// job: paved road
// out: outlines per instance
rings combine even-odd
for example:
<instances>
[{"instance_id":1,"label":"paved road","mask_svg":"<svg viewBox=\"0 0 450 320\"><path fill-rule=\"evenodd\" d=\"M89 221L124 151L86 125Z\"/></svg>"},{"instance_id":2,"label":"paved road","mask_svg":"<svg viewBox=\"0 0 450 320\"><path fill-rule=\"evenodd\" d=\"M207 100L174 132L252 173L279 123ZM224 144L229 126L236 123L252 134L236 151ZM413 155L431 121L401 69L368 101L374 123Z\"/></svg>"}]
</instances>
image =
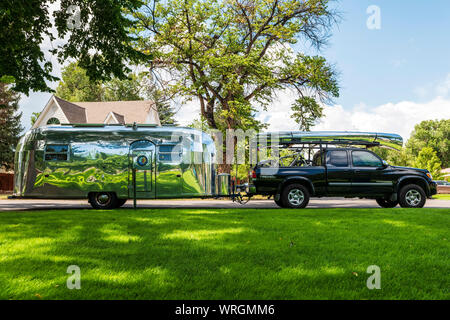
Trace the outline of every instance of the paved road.
<instances>
[{"instance_id":1,"label":"paved road","mask_svg":"<svg viewBox=\"0 0 450 320\"><path fill-rule=\"evenodd\" d=\"M244 206L234 203L229 200L216 200L207 199L203 200L141 200L137 202L139 208L240 208L278 208L272 200L252 200ZM21 200L0 200L0 211L23 210L65 209L89 209L91 207L86 200L33 200L35 199ZM349 199L339 198L323 198L325 199L312 198L307 208L379 208L374 200ZM435 199L431 200L427 200L426 207L431 208L446 208L450 209L450 200L440 200ZM132 208L132 200L129 200L123 207Z\"/></svg>"}]
</instances>

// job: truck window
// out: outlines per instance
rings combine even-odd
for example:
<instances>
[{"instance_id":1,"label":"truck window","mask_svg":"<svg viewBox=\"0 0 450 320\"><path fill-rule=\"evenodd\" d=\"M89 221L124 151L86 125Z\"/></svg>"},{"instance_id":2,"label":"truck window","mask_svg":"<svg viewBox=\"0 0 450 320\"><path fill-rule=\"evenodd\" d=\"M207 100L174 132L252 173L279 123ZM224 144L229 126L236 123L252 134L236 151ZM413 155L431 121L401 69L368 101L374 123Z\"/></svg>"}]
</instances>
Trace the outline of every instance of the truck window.
<instances>
[{"instance_id":1,"label":"truck window","mask_svg":"<svg viewBox=\"0 0 450 320\"><path fill-rule=\"evenodd\" d=\"M382 162L378 157L371 153L366 151L352 151L352 158L353 166L356 167L380 167L382 166Z\"/></svg>"},{"instance_id":2,"label":"truck window","mask_svg":"<svg viewBox=\"0 0 450 320\"><path fill-rule=\"evenodd\" d=\"M312 165L313 166L322 166L322 160L323 156L322 155L322 151L321 153L320 151L316 153L313 158Z\"/></svg>"},{"instance_id":3,"label":"truck window","mask_svg":"<svg viewBox=\"0 0 450 320\"><path fill-rule=\"evenodd\" d=\"M69 153L69 146L67 145L46 145L44 155L45 160L48 161L67 161L69 157L68 155Z\"/></svg>"},{"instance_id":4,"label":"truck window","mask_svg":"<svg viewBox=\"0 0 450 320\"><path fill-rule=\"evenodd\" d=\"M347 151L341 151L328 151L326 161L327 165L331 166L340 167L348 167L348 164Z\"/></svg>"}]
</instances>

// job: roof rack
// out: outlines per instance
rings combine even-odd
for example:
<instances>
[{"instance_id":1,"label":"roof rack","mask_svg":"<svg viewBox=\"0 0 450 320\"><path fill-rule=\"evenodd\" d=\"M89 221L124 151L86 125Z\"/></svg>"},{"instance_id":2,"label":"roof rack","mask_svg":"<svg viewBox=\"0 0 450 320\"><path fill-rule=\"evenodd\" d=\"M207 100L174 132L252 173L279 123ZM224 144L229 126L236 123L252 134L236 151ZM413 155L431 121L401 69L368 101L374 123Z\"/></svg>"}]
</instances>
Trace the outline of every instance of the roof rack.
<instances>
[{"instance_id":1,"label":"roof rack","mask_svg":"<svg viewBox=\"0 0 450 320\"><path fill-rule=\"evenodd\" d=\"M285 132L271 132L258 134L252 141L252 147L258 147L263 144L270 148L276 146L285 148L294 145L347 145L364 146L368 148L378 146L396 150L400 150L403 145L403 140L401 136L397 134L384 133L368 132L331 131L307 132L293 131L289 132L283 131Z\"/></svg>"}]
</instances>

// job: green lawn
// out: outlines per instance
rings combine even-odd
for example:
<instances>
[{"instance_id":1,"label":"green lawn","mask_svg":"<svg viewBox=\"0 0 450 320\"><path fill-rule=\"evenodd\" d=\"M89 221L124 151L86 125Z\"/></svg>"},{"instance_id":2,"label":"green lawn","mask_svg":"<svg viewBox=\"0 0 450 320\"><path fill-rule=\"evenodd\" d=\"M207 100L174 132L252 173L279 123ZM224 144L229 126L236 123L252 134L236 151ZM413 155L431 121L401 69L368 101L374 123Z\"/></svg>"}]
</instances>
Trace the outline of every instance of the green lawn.
<instances>
[{"instance_id":1,"label":"green lawn","mask_svg":"<svg viewBox=\"0 0 450 320\"><path fill-rule=\"evenodd\" d=\"M122 209L113 211L75 210L7 212L0 213L0 299L7 299L443 299L450 299L450 212L444 209L319 209L293 210L269 209L216 209L142 210ZM370 290L366 288L367 268L370 264L381 267L381 290ZM66 286L68 265L78 265L81 269L81 290L69 290Z\"/></svg>"},{"instance_id":2,"label":"green lawn","mask_svg":"<svg viewBox=\"0 0 450 320\"><path fill-rule=\"evenodd\" d=\"M437 195L433 195L434 200L435 199L446 200L450 200L450 194L435 194Z\"/></svg>"}]
</instances>

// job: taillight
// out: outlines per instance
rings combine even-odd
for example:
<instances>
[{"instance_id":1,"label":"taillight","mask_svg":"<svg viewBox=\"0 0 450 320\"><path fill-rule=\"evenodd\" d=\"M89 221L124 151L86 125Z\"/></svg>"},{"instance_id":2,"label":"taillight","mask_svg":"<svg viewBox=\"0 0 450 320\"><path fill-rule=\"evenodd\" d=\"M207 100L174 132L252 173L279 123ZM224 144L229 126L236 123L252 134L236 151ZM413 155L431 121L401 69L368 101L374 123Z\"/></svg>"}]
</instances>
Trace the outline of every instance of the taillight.
<instances>
[{"instance_id":1,"label":"taillight","mask_svg":"<svg viewBox=\"0 0 450 320\"><path fill-rule=\"evenodd\" d=\"M256 178L256 174L255 170L252 170L251 174L252 178Z\"/></svg>"}]
</instances>

